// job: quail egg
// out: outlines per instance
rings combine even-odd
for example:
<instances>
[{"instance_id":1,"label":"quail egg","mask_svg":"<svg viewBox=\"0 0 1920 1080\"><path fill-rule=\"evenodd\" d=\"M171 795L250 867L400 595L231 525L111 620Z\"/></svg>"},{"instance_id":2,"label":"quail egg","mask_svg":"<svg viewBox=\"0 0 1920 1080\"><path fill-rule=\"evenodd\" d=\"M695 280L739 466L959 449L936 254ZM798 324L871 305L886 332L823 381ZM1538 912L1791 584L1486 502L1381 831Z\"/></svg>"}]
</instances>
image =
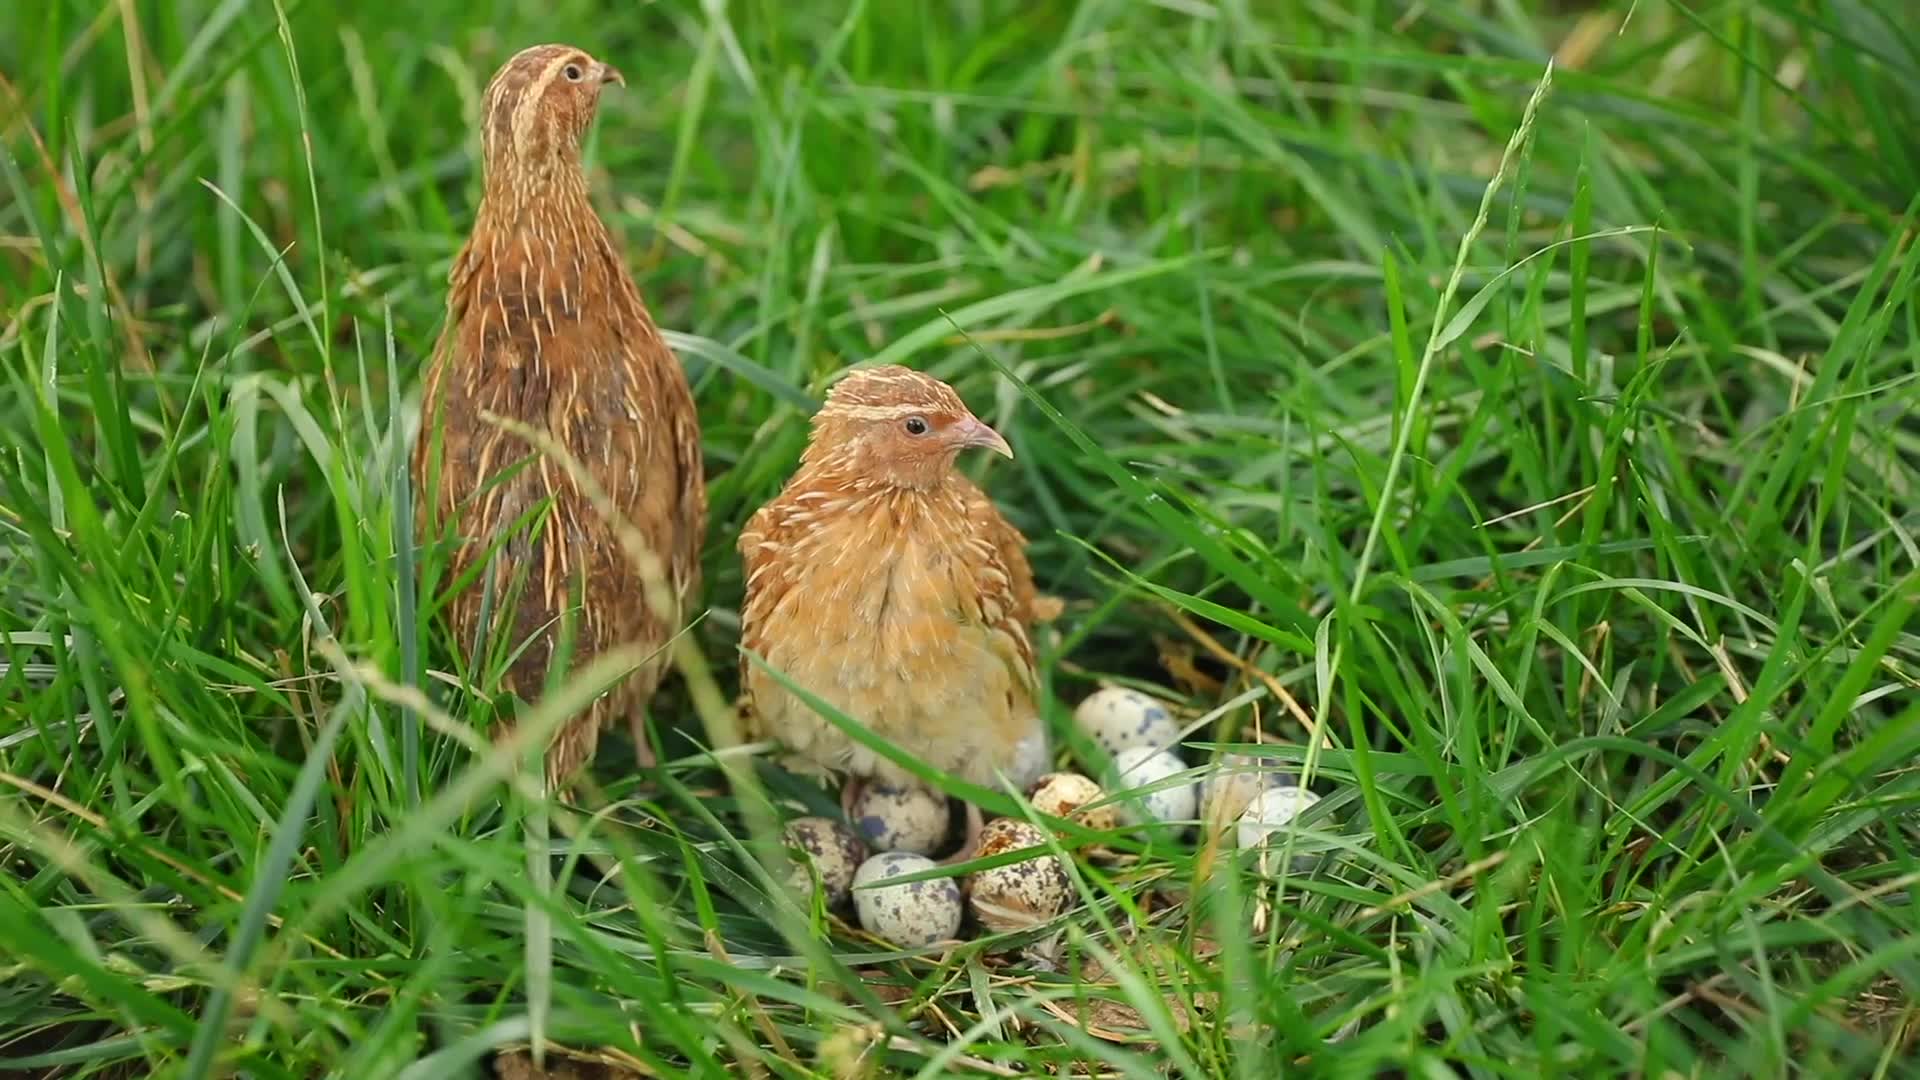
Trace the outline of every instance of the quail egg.
<instances>
[{"instance_id":1,"label":"quail egg","mask_svg":"<svg viewBox=\"0 0 1920 1080\"><path fill-rule=\"evenodd\" d=\"M827 907L841 906L848 900L854 875L866 856L865 846L849 827L835 820L823 817L802 817L787 823L783 831L785 845L802 851L803 857L795 862L788 876L789 885L798 895L808 895L815 886L810 866L817 874Z\"/></svg>"},{"instance_id":2,"label":"quail egg","mask_svg":"<svg viewBox=\"0 0 1920 1080\"><path fill-rule=\"evenodd\" d=\"M1182 783L1148 792L1137 791L1173 777L1185 769L1184 763L1172 753L1147 746L1136 746L1119 751L1114 760L1115 790L1119 793L1138 792L1121 804L1122 817L1135 824L1144 824L1142 810L1148 819L1163 822L1182 822L1194 818L1197 808L1197 797L1193 783Z\"/></svg>"},{"instance_id":3,"label":"quail egg","mask_svg":"<svg viewBox=\"0 0 1920 1080\"><path fill-rule=\"evenodd\" d=\"M1137 690L1110 686L1097 691L1082 701L1075 711L1075 722L1082 731L1111 756L1131 747L1170 748L1179 737L1179 725L1169 708L1162 702Z\"/></svg>"},{"instance_id":4,"label":"quail egg","mask_svg":"<svg viewBox=\"0 0 1920 1080\"><path fill-rule=\"evenodd\" d=\"M1029 799L1034 809L1045 815L1075 820L1090 830L1107 831L1119 827L1118 807L1112 803L1084 812L1080 809L1107 797L1102 788L1087 776L1070 772L1057 772L1041 777Z\"/></svg>"},{"instance_id":5,"label":"quail egg","mask_svg":"<svg viewBox=\"0 0 1920 1080\"><path fill-rule=\"evenodd\" d=\"M1271 835L1290 823L1301 813L1318 801L1318 796L1310 790L1297 787L1271 787L1255 796L1240 815L1236 831L1236 841L1241 848L1257 847L1266 842Z\"/></svg>"},{"instance_id":6,"label":"quail egg","mask_svg":"<svg viewBox=\"0 0 1920 1080\"><path fill-rule=\"evenodd\" d=\"M1015 931L1036 926L1058 915L1066 906L1072 887L1059 858L1046 850L1046 837L1038 827L1026 821L1001 817L985 824L976 857L983 858L1032 847L1037 853L1031 858L975 872L967 878L969 905L980 925L993 932Z\"/></svg>"},{"instance_id":7,"label":"quail egg","mask_svg":"<svg viewBox=\"0 0 1920 1080\"><path fill-rule=\"evenodd\" d=\"M860 925L883 939L905 948L918 948L955 937L962 919L963 907L960 887L953 878L937 878L901 884L866 887L892 878L934 869L933 861L921 855L904 852L884 852L873 856L860 865L853 879L853 897Z\"/></svg>"},{"instance_id":8,"label":"quail egg","mask_svg":"<svg viewBox=\"0 0 1920 1080\"><path fill-rule=\"evenodd\" d=\"M895 851L928 855L937 850L947 836L950 820L948 801L945 794L919 785L870 781L861 791L852 808L851 823L858 834L876 851Z\"/></svg>"},{"instance_id":9,"label":"quail egg","mask_svg":"<svg viewBox=\"0 0 1920 1080\"><path fill-rule=\"evenodd\" d=\"M1013 760L1006 770L1007 778L1019 792L1027 792L1051 767L1052 748L1043 727L1016 744Z\"/></svg>"},{"instance_id":10,"label":"quail egg","mask_svg":"<svg viewBox=\"0 0 1920 1080\"><path fill-rule=\"evenodd\" d=\"M1202 785L1201 806L1204 819L1210 826L1219 827L1238 818L1253 799L1267 789L1279 786L1291 786L1293 782L1291 777L1259 757L1239 754L1229 754L1223 756L1207 775Z\"/></svg>"}]
</instances>

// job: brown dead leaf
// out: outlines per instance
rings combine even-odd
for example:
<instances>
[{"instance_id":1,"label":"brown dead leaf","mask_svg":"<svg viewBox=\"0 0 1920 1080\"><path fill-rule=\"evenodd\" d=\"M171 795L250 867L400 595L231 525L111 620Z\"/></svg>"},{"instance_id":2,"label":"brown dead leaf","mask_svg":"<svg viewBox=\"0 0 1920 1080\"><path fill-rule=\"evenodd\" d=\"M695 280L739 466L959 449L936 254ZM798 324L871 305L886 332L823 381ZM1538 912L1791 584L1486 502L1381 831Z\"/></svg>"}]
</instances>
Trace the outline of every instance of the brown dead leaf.
<instances>
[{"instance_id":1,"label":"brown dead leaf","mask_svg":"<svg viewBox=\"0 0 1920 1080\"><path fill-rule=\"evenodd\" d=\"M1222 691L1223 685L1218 679L1200 669L1194 661L1195 651L1190 644L1174 640L1163 635L1154 635L1154 642L1159 655L1159 662L1172 679L1177 689L1190 696L1216 696Z\"/></svg>"},{"instance_id":2,"label":"brown dead leaf","mask_svg":"<svg viewBox=\"0 0 1920 1080\"><path fill-rule=\"evenodd\" d=\"M883 972L876 969L865 969L857 972L870 990L881 1002L889 1006L895 1006L907 1001L912 997L912 991L900 985Z\"/></svg>"},{"instance_id":3,"label":"brown dead leaf","mask_svg":"<svg viewBox=\"0 0 1920 1080\"><path fill-rule=\"evenodd\" d=\"M503 1051L494 1058L494 1075L500 1080L637 1080L655 1075L642 1069L638 1062L615 1051L590 1053L549 1046L545 1067L535 1065L527 1048Z\"/></svg>"},{"instance_id":4,"label":"brown dead leaf","mask_svg":"<svg viewBox=\"0 0 1920 1080\"><path fill-rule=\"evenodd\" d=\"M1584 68L1609 39L1618 35L1622 18L1616 11L1590 13L1581 17L1556 50L1554 61L1556 66L1576 71Z\"/></svg>"},{"instance_id":5,"label":"brown dead leaf","mask_svg":"<svg viewBox=\"0 0 1920 1080\"><path fill-rule=\"evenodd\" d=\"M1179 1031L1185 1034L1200 1017L1195 1014L1211 1012L1217 1005L1217 993L1192 994L1192 1008L1171 988L1191 984L1195 975L1181 962L1182 948L1178 942L1168 941L1136 942L1131 954L1143 976L1162 989L1167 1011ZM1089 1035L1106 1041L1146 1047L1156 1045L1148 1036L1149 1026L1139 1010L1127 1003L1104 997L1074 1003L1046 1002L1043 1006L1062 1020L1074 1024ZM1081 976L1087 986L1115 986L1115 982L1098 962L1089 958ZM1202 939L1193 943L1192 956L1205 963L1218 952L1217 944Z\"/></svg>"}]
</instances>

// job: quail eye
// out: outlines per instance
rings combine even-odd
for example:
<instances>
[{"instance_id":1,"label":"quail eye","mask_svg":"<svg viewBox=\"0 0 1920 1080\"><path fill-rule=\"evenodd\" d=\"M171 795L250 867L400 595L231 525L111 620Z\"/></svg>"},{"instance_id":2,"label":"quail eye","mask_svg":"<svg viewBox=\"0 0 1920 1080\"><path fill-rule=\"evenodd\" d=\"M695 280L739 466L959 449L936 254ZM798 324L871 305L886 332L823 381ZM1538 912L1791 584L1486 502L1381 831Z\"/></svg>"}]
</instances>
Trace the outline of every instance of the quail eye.
<instances>
[{"instance_id":1,"label":"quail eye","mask_svg":"<svg viewBox=\"0 0 1920 1080\"><path fill-rule=\"evenodd\" d=\"M905 429L908 434L914 436L924 435L928 430L927 421L921 416L910 416L905 421Z\"/></svg>"},{"instance_id":2,"label":"quail eye","mask_svg":"<svg viewBox=\"0 0 1920 1080\"><path fill-rule=\"evenodd\" d=\"M569 81L574 82L578 82L582 80L584 74L582 68L576 64L569 64L564 67L563 72L564 77Z\"/></svg>"}]
</instances>

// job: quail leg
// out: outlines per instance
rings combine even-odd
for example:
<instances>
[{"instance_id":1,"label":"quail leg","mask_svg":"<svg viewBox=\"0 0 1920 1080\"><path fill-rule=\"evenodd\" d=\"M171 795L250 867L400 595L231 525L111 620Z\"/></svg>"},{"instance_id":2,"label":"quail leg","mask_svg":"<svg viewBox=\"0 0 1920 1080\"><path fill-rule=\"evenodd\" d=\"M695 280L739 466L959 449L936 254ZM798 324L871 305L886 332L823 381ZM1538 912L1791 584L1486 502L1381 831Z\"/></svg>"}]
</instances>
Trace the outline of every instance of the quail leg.
<instances>
[{"instance_id":1,"label":"quail leg","mask_svg":"<svg viewBox=\"0 0 1920 1080\"><path fill-rule=\"evenodd\" d=\"M652 770L657 764L656 757L648 736L646 724L647 715L645 708L637 708L629 714L629 725L634 747L636 766L640 771Z\"/></svg>"},{"instance_id":2,"label":"quail leg","mask_svg":"<svg viewBox=\"0 0 1920 1080\"><path fill-rule=\"evenodd\" d=\"M849 776L843 783L840 800L843 816L849 825L854 825L854 809L867 783L865 777Z\"/></svg>"},{"instance_id":3,"label":"quail leg","mask_svg":"<svg viewBox=\"0 0 1920 1080\"><path fill-rule=\"evenodd\" d=\"M984 823L982 812L976 805L968 802L963 804L965 808L965 833L961 846L953 853L942 859L936 861L936 865L945 866L967 861L974 858L980 846Z\"/></svg>"}]
</instances>

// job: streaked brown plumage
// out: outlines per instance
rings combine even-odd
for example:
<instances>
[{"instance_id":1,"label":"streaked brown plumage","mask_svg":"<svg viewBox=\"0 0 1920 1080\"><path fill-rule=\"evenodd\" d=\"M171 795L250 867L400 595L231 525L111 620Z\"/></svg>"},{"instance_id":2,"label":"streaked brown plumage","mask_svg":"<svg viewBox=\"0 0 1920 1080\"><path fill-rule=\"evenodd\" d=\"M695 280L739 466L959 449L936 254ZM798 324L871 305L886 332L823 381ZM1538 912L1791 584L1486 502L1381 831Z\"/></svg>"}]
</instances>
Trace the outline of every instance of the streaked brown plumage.
<instances>
[{"instance_id":1,"label":"streaked brown plumage","mask_svg":"<svg viewBox=\"0 0 1920 1080\"><path fill-rule=\"evenodd\" d=\"M742 644L799 685L931 765L984 785L1011 765L1015 745L1040 727L1030 625L1057 612L1057 602L1037 598L1023 537L953 464L961 449L983 446L1012 457L1004 439L974 416L947 384L897 365L854 370L835 386L813 420L809 445L784 491L751 518L739 540L746 576ZM907 782L911 774L856 742L743 656L742 683L754 732L777 739L803 761L850 776L842 797L848 804L865 778ZM966 858L978 841L979 811L968 806L968 842L949 859Z\"/></svg>"},{"instance_id":2,"label":"streaked brown plumage","mask_svg":"<svg viewBox=\"0 0 1920 1080\"><path fill-rule=\"evenodd\" d=\"M566 618L573 620L572 657L576 667L610 648L635 644L650 652L648 661L556 732L546 757L548 783L556 788L593 755L602 728L620 716L630 719L643 766L652 758L639 718L669 663L663 645L684 621L697 586L707 503L697 414L684 372L650 317L609 233L590 202L579 150L605 82L625 83L619 72L571 46L552 44L523 49L498 70L483 96L483 194L471 235L452 264L447 319L427 374L412 474L423 508L459 537L446 580L453 581L481 560L503 531L513 529L490 569L496 613L517 574L526 574L510 619L491 618L521 651L506 675L505 686L528 699L540 695ZM623 554L616 530L555 460L482 417L489 412L546 433L581 464L665 570L664 612L648 605L639 570ZM449 601L449 621L463 649L475 640L487 574ZM553 503L537 536L516 521L550 497ZM437 484L429 481L435 435L441 442Z\"/></svg>"}]
</instances>

